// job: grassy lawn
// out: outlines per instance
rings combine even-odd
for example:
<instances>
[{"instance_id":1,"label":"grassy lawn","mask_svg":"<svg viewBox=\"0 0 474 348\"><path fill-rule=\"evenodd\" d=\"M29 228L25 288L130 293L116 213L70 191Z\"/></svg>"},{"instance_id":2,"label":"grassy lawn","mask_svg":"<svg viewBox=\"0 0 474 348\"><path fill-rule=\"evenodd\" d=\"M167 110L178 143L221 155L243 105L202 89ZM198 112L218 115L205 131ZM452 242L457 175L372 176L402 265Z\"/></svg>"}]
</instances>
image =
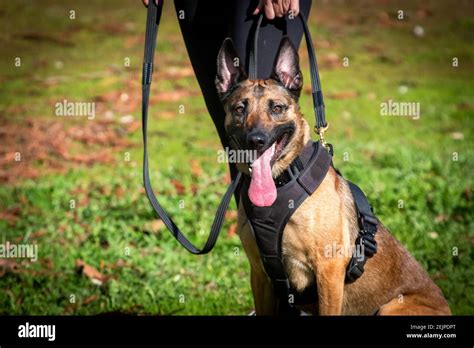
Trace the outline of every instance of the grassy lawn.
<instances>
[{"instance_id":1,"label":"grassy lawn","mask_svg":"<svg viewBox=\"0 0 474 348\"><path fill-rule=\"evenodd\" d=\"M234 202L214 252L197 258L181 248L153 213L142 188L141 170L140 87L145 11L139 0L123 0L87 2L42 0L1 3L0 108L0 242L38 244L39 261L0 259L0 314L94 314L116 312L135 314L186 315L244 315L253 309L248 263L234 229L236 218ZM326 137L335 146L335 165L366 192L380 219L422 264L445 293L454 314L474 314L473 154L473 136L474 5L444 1L429 2L413 1L315 2L309 23L317 49L330 129ZM220 145L192 72L170 0L162 17L149 122L152 180L163 205L192 240L203 245L220 198L228 181L226 166L215 162ZM96 102L96 118L55 116L55 103L65 100ZM380 104L388 100L420 103L421 118L380 116ZM309 121L314 123L310 95L305 92L300 103ZM306 82L309 87L306 55L303 46L301 52ZM12 156L18 151L23 158L17 163ZM397 19L399 9L404 10L404 20ZM21 66L15 67L16 57L21 58ZM458 58L458 66L453 68L453 57ZM343 66L344 58L348 58L349 66Z\"/></svg>"}]
</instances>

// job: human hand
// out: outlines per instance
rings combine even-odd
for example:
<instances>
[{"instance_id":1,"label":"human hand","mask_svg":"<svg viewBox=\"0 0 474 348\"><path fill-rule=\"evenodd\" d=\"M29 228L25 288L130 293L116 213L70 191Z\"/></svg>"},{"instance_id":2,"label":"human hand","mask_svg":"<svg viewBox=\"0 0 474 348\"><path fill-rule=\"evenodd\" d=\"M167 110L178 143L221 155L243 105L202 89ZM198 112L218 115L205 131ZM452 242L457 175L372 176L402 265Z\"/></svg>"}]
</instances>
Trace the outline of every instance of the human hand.
<instances>
[{"instance_id":1,"label":"human hand","mask_svg":"<svg viewBox=\"0 0 474 348\"><path fill-rule=\"evenodd\" d=\"M147 7L148 7L149 1L150 0L142 0L143 4ZM155 3L158 5L159 0L155 0Z\"/></svg>"},{"instance_id":2,"label":"human hand","mask_svg":"<svg viewBox=\"0 0 474 348\"><path fill-rule=\"evenodd\" d=\"M267 19L271 20L277 17L283 17L287 14L291 12L295 17L299 14L299 0L259 0L258 6L253 13L253 15L257 15L263 11Z\"/></svg>"}]
</instances>

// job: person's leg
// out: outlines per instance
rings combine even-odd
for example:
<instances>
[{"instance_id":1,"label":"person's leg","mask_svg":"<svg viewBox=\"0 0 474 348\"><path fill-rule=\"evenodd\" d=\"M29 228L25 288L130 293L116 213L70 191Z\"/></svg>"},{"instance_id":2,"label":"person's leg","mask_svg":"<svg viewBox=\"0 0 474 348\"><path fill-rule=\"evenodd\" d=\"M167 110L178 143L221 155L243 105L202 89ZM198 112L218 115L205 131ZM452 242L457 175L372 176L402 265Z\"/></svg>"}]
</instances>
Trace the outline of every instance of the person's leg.
<instances>
[{"instance_id":1,"label":"person's leg","mask_svg":"<svg viewBox=\"0 0 474 348\"><path fill-rule=\"evenodd\" d=\"M303 29L299 18L288 19L288 16L284 18L276 18L270 21L264 18L259 33L257 72L258 79L266 79L270 76L276 55L281 39L284 35L288 36L296 48L299 47L303 34ZM245 1L239 0L233 0L231 4L232 11L231 12L232 16L230 24L230 34L239 57L244 61L247 71L249 64L249 53L253 43L255 29L257 16L251 15L257 6L258 0ZM311 7L311 0L300 0L300 11L308 18Z\"/></svg>"},{"instance_id":2,"label":"person's leg","mask_svg":"<svg viewBox=\"0 0 474 348\"><path fill-rule=\"evenodd\" d=\"M226 1L192 0L175 0L175 6L181 30L194 72L199 84L209 113L214 123L223 147L225 148L229 146L227 137L224 126L225 113L215 86L215 81L217 66L217 56L223 41L228 35L228 21L229 7ZM232 179L236 176L237 170L234 163L229 164ZM236 201L238 196L238 190L236 190Z\"/></svg>"},{"instance_id":3,"label":"person's leg","mask_svg":"<svg viewBox=\"0 0 474 348\"><path fill-rule=\"evenodd\" d=\"M218 132L222 145L227 147L227 141L224 128L224 111L216 90L215 83L217 54L223 41L228 35L228 24L223 13L227 11L223 1L189 0L175 0L175 6L181 30L191 63L204 97L207 108Z\"/></svg>"}]
</instances>

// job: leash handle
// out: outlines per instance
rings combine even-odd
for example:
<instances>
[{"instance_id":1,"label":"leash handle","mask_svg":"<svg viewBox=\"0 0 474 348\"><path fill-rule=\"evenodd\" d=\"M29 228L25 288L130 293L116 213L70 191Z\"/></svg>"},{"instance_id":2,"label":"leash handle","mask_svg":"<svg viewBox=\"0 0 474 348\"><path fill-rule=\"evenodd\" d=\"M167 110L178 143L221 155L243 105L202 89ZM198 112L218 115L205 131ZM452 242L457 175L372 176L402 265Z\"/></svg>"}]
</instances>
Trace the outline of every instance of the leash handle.
<instances>
[{"instance_id":1,"label":"leash handle","mask_svg":"<svg viewBox=\"0 0 474 348\"><path fill-rule=\"evenodd\" d=\"M310 32L307 24L307 20L303 13L300 12L298 17L301 21L305 38L309 60L311 81L312 90L313 106L316 118L316 128L318 132L327 128L327 124L325 118L325 107L321 84L317 62L317 59ZM257 79L258 45L259 29L261 25L264 14L260 14L255 29L253 46L251 49L249 57L249 79Z\"/></svg>"},{"instance_id":2,"label":"leash handle","mask_svg":"<svg viewBox=\"0 0 474 348\"><path fill-rule=\"evenodd\" d=\"M257 77L258 47L258 45L259 29L260 29L263 17L263 14L260 14L256 23L254 38L253 46L249 54L249 79L255 80Z\"/></svg>"},{"instance_id":3,"label":"leash handle","mask_svg":"<svg viewBox=\"0 0 474 348\"><path fill-rule=\"evenodd\" d=\"M158 28L162 12L163 0L160 0L158 5L152 0L150 0L148 5L146 29L144 56L142 79L142 121L143 143L143 178L146 194L154 210L178 242L189 252L196 255L205 254L212 250L216 242L225 217L226 212L233 194L241 178L241 173L239 172L227 189L218 207L211 229L209 236L203 248L199 249L189 241L159 203L153 190L150 182L148 158L147 141L148 110L151 82L152 82L154 55Z\"/></svg>"}]
</instances>

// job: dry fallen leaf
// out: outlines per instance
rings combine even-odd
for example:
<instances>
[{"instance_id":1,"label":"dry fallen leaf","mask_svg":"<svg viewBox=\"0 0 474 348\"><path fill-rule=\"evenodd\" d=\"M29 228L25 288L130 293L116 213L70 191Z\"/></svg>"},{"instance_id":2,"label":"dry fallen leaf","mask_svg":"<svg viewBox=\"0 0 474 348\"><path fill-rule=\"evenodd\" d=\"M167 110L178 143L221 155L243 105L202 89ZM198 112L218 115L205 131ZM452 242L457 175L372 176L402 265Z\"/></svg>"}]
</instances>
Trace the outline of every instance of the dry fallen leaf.
<instances>
[{"instance_id":1,"label":"dry fallen leaf","mask_svg":"<svg viewBox=\"0 0 474 348\"><path fill-rule=\"evenodd\" d=\"M125 135L137 128L136 122L124 125L111 121L97 120L91 122L69 125L63 120L45 121L28 118L22 123L6 121L1 130L2 146L0 150L0 183L10 183L23 179L34 178L41 174L63 172L67 169L79 165L87 165L112 163L115 159L114 153L134 145ZM101 148L96 151L84 150L84 145L97 145ZM33 165L40 160L44 165L40 170ZM17 156L21 156L20 160L15 160ZM11 219L11 215L5 217Z\"/></svg>"},{"instance_id":2,"label":"dry fallen leaf","mask_svg":"<svg viewBox=\"0 0 474 348\"><path fill-rule=\"evenodd\" d=\"M176 113L171 111L168 111L164 110L166 111L161 111L158 115L160 118L168 120L175 118L177 115Z\"/></svg>"},{"instance_id":3,"label":"dry fallen leaf","mask_svg":"<svg viewBox=\"0 0 474 348\"><path fill-rule=\"evenodd\" d=\"M165 226L164 222L160 219L155 219L145 224L144 229L152 233L156 233L165 228Z\"/></svg>"},{"instance_id":4,"label":"dry fallen leaf","mask_svg":"<svg viewBox=\"0 0 474 348\"><path fill-rule=\"evenodd\" d=\"M229 238L233 238L237 233L237 223L234 223L230 225L228 232L228 236Z\"/></svg>"},{"instance_id":5,"label":"dry fallen leaf","mask_svg":"<svg viewBox=\"0 0 474 348\"><path fill-rule=\"evenodd\" d=\"M185 188L184 184L179 181L180 180L175 179L171 179L171 182L175 188L178 194L180 195L184 194L185 190Z\"/></svg>"},{"instance_id":6,"label":"dry fallen leaf","mask_svg":"<svg viewBox=\"0 0 474 348\"><path fill-rule=\"evenodd\" d=\"M321 62L321 66L331 68L337 67L341 67L342 65L342 61L338 54L334 52L330 52L322 57Z\"/></svg>"},{"instance_id":7,"label":"dry fallen leaf","mask_svg":"<svg viewBox=\"0 0 474 348\"><path fill-rule=\"evenodd\" d=\"M463 140L464 138L464 134L461 132L452 132L451 134L451 138L455 140Z\"/></svg>"},{"instance_id":8,"label":"dry fallen leaf","mask_svg":"<svg viewBox=\"0 0 474 348\"><path fill-rule=\"evenodd\" d=\"M418 19L423 19L428 17L433 15L431 14L433 14L431 10L426 8L421 8L416 11L416 15Z\"/></svg>"},{"instance_id":9,"label":"dry fallen leaf","mask_svg":"<svg viewBox=\"0 0 474 348\"><path fill-rule=\"evenodd\" d=\"M391 19L390 14L384 11L380 11L378 14L378 19L380 24L387 26L392 24L392 20Z\"/></svg>"},{"instance_id":10,"label":"dry fallen leaf","mask_svg":"<svg viewBox=\"0 0 474 348\"><path fill-rule=\"evenodd\" d=\"M172 66L166 68L159 72L159 75L164 79L178 79L186 77L192 77L194 76L194 72L191 66L186 66L182 67L178 66Z\"/></svg>"},{"instance_id":11,"label":"dry fallen leaf","mask_svg":"<svg viewBox=\"0 0 474 348\"><path fill-rule=\"evenodd\" d=\"M177 90L169 91L164 91L157 93L153 96L151 97L150 102L151 103L164 102L164 101L171 102L175 102L194 95L196 93L192 93L188 90L182 89L175 89Z\"/></svg>"},{"instance_id":12,"label":"dry fallen leaf","mask_svg":"<svg viewBox=\"0 0 474 348\"><path fill-rule=\"evenodd\" d=\"M83 305L87 305L98 299L98 295L94 295L96 294L89 296L84 299L83 304Z\"/></svg>"},{"instance_id":13,"label":"dry fallen leaf","mask_svg":"<svg viewBox=\"0 0 474 348\"><path fill-rule=\"evenodd\" d=\"M238 215L238 212L235 210L230 210L226 212L225 218L229 220L236 220Z\"/></svg>"},{"instance_id":14,"label":"dry fallen leaf","mask_svg":"<svg viewBox=\"0 0 474 348\"><path fill-rule=\"evenodd\" d=\"M5 221L10 225L14 225L21 215L21 208L19 207L13 207L15 208L5 209L1 209L4 211L0 211L0 221Z\"/></svg>"},{"instance_id":15,"label":"dry fallen leaf","mask_svg":"<svg viewBox=\"0 0 474 348\"><path fill-rule=\"evenodd\" d=\"M76 266L79 272L80 272L91 280L94 284L99 285L103 285L108 279L108 278L96 269L93 267L84 262L83 260L77 259L76 262Z\"/></svg>"},{"instance_id":16,"label":"dry fallen leaf","mask_svg":"<svg viewBox=\"0 0 474 348\"><path fill-rule=\"evenodd\" d=\"M9 259L0 259L0 278L9 273L18 273L20 268L20 266L15 260Z\"/></svg>"},{"instance_id":17,"label":"dry fallen leaf","mask_svg":"<svg viewBox=\"0 0 474 348\"><path fill-rule=\"evenodd\" d=\"M336 99L340 100L345 99L349 99L354 98L358 96L358 92L357 91L349 90L347 91L342 91L328 94L327 97L331 99Z\"/></svg>"},{"instance_id":18,"label":"dry fallen leaf","mask_svg":"<svg viewBox=\"0 0 474 348\"><path fill-rule=\"evenodd\" d=\"M197 160L193 159L192 159L190 163L191 163L191 171L192 175L196 177L200 177L203 173L203 171L200 165L200 164Z\"/></svg>"},{"instance_id":19,"label":"dry fallen leaf","mask_svg":"<svg viewBox=\"0 0 474 348\"><path fill-rule=\"evenodd\" d=\"M225 174L223 178L224 185L225 184L227 185L230 184L231 180L231 178L229 174Z\"/></svg>"}]
</instances>

